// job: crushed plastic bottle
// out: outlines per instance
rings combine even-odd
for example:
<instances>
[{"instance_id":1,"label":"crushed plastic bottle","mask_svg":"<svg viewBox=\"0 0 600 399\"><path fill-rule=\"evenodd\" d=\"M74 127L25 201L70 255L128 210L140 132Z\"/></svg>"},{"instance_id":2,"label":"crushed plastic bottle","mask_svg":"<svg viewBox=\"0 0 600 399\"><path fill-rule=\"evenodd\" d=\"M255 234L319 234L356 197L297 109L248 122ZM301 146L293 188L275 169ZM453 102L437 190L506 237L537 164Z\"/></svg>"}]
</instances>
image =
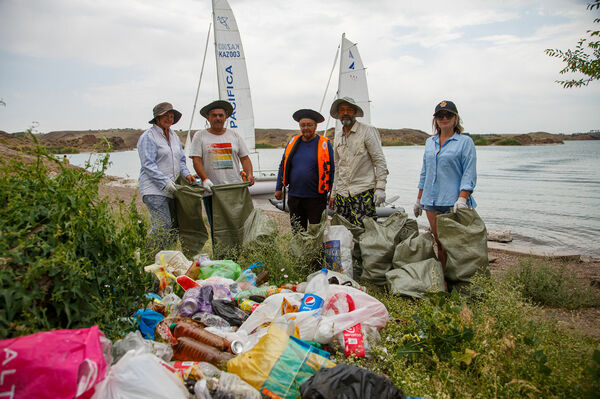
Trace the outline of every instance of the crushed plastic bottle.
<instances>
[{"instance_id":1,"label":"crushed plastic bottle","mask_svg":"<svg viewBox=\"0 0 600 399\"><path fill-rule=\"evenodd\" d=\"M320 273L316 275L307 283L304 296L298 312L320 309L322 307L327 295L329 285L327 277L327 269L323 268Z\"/></svg>"}]
</instances>

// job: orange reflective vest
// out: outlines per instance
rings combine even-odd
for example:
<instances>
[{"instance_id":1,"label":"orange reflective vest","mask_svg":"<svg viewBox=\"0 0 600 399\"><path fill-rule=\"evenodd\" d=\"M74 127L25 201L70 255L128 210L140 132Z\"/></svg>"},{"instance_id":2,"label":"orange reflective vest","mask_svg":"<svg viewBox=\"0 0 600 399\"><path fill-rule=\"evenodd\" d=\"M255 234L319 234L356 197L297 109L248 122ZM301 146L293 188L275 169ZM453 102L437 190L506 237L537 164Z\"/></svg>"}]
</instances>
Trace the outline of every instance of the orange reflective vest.
<instances>
[{"instance_id":1,"label":"orange reflective vest","mask_svg":"<svg viewBox=\"0 0 600 399\"><path fill-rule=\"evenodd\" d=\"M319 139L317 147L317 152L318 174L319 178L318 185L318 192L324 194L329 192L331 185L331 161L329 156L328 145L329 139L323 136L317 135ZM291 164L288 161L296 151L298 143L302 136L302 134L298 134L292 138L290 142L287 145L284 154L284 162L282 182L284 187L288 185L287 177L289 176L289 169Z\"/></svg>"}]
</instances>

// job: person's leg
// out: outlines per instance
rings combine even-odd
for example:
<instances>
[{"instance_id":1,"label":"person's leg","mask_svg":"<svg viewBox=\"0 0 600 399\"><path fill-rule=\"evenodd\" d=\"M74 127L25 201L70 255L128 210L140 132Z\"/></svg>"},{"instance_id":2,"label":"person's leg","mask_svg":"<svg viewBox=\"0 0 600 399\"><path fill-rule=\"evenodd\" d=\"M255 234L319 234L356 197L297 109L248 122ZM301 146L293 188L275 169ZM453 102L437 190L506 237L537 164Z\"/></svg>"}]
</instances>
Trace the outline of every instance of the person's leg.
<instances>
[{"instance_id":1,"label":"person's leg","mask_svg":"<svg viewBox=\"0 0 600 399\"><path fill-rule=\"evenodd\" d=\"M308 223L312 224L316 224L320 223L323 211L327 208L327 198L306 198L302 200L303 204L304 212L308 219Z\"/></svg>"},{"instance_id":2,"label":"person's leg","mask_svg":"<svg viewBox=\"0 0 600 399\"><path fill-rule=\"evenodd\" d=\"M348 203L349 213L348 220L357 226L364 227L363 218L366 217L375 217L376 212L374 202L374 190L368 190L358 194L356 196L348 197Z\"/></svg>"},{"instance_id":3,"label":"person's leg","mask_svg":"<svg viewBox=\"0 0 600 399\"><path fill-rule=\"evenodd\" d=\"M151 222L151 229L149 233L153 245L157 246L156 249L161 250L167 245L173 224L168 198L164 196L156 195L144 195L142 200L149 210Z\"/></svg>"},{"instance_id":4,"label":"person's leg","mask_svg":"<svg viewBox=\"0 0 600 399\"><path fill-rule=\"evenodd\" d=\"M438 248L438 258L442 265L444 272L446 268L446 252L438 239L437 232L437 217L441 213L429 210L426 210L426 214L429 222L431 231L433 235Z\"/></svg>"},{"instance_id":5,"label":"person's leg","mask_svg":"<svg viewBox=\"0 0 600 399\"><path fill-rule=\"evenodd\" d=\"M302 199L297 197L292 196L288 196L287 204L289 209L290 217L290 223L294 232L298 232L302 230L307 230L307 226L308 220L306 215L302 207Z\"/></svg>"},{"instance_id":6,"label":"person's leg","mask_svg":"<svg viewBox=\"0 0 600 399\"><path fill-rule=\"evenodd\" d=\"M335 196L334 203L335 212L347 220L351 223L356 224L352 220L352 216L351 201L350 197L341 196L339 194Z\"/></svg>"}]
</instances>

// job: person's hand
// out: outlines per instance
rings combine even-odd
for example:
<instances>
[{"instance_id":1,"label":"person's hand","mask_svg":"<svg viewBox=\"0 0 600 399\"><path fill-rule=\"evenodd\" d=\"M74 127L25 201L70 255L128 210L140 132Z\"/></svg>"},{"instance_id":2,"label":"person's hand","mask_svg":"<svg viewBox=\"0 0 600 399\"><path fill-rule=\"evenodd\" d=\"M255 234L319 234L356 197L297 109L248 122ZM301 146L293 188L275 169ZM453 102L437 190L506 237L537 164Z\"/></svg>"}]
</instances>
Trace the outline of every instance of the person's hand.
<instances>
[{"instance_id":1,"label":"person's hand","mask_svg":"<svg viewBox=\"0 0 600 399\"><path fill-rule=\"evenodd\" d=\"M202 185L205 190L210 193L212 192L212 188L214 185L210 179L206 178L207 179L203 180Z\"/></svg>"},{"instance_id":2,"label":"person's hand","mask_svg":"<svg viewBox=\"0 0 600 399\"><path fill-rule=\"evenodd\" d=\"M466 200L467 199L463 197L459 197L455 203L453 207L453 212L456 213L458 209L465 208L467 208Z\"/></svg>"},{"instance_id":3,"label":"person's hand","mask_svg":"<svg viewBox=\"0 0 600 399\"><path fill-rule=\"evenodd\" d=\"M383 189L376 189L374 194L374 198L375 206L380 206L384 202L386 197L385 192Z\"/></svg>"},{"instance_id":4,"label":"person's hand","mask_svg":"<svg viewBox=\"0 0 600 399\"><path fill-rule=\"evenodd\" d=\"M283 198L283 192L281 190L277 190L275 193L275 198L278 200L282 200Z\"/></svg>"},{"instance_id":5,"label":"person's hand","mask_svg":"<svg viewBox=\"0 0 600 399\"><path fill-rule=\"evenodd\" d=\"M187 176L186 177L187 181L190 183L194 183L195 181L194 177L190 174Z\"/></svg>"},{"instance_id":6,"label":"person's hand","mask_svg":"<svg viewBox=\"0 0 600 399\"><path fill-rule=\"evenodd\" d=\"M329 209L334 210L335 208L335 199L333 195L329 198Z\"/></svg>"},{"instance_id":7,"label":"person's hand","mask_svg":"<svg viewBox=\"0 0 600 399\"><path fill-rule=\"evenodd\" d=\"M249 183L250 181L250 186L254 185L255 183L255 177L252 175L251 174L248 178Z\"/></svg>"},{"instance_id":8,"label":"person's hand","mask_svg":"<svg viewBox=\"0 0 600 399\"><path fill-rule=\"evenodd\" d=\"M175 182L169 181L166 185L164 189L164 191L165 189L168 193L173 194L175 193L177 189L174 183Z\"/></svg>"},{"instance_id":9,"label":"person's hand","mask_svg":"<svg viewBox=\"0 0 600 399\"><path fill-rule=\"evenodd\" d=\"M422 214L423 210L423 207L420 202L420 200L417 200L414 205L413 210L416 219L418 217Z\"/></svg>"}]
</instances>

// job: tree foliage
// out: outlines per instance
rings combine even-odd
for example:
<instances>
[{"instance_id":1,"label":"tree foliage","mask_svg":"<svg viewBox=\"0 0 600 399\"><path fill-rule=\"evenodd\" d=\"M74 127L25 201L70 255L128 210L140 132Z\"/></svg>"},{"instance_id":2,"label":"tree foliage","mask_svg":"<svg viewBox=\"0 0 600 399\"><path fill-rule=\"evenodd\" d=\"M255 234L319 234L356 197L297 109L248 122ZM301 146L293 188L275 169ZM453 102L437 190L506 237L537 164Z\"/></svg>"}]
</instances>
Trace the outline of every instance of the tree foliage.
<instances>
[{"instance_id":1,"label":"tree foliage","mask_svg":"<svg viewBox=\"0 0 600 399\"><path fill-rule=\"evenodd\" d=\"M556 81L566 88L586 86L592 81L600 79L600 30L588 30L589 38L584 38L580 39L575 49L564 51L556 49L546 49L545 53L550 56L562 59L567 64L560 72L560 74L573 73L581 73L588 77L586 78ZM592 11L600 9L600 0L595 0L591 3L586 7ZM594 22L599 24L600 18L596 18Z\"/></svg>"}]
</instances>

